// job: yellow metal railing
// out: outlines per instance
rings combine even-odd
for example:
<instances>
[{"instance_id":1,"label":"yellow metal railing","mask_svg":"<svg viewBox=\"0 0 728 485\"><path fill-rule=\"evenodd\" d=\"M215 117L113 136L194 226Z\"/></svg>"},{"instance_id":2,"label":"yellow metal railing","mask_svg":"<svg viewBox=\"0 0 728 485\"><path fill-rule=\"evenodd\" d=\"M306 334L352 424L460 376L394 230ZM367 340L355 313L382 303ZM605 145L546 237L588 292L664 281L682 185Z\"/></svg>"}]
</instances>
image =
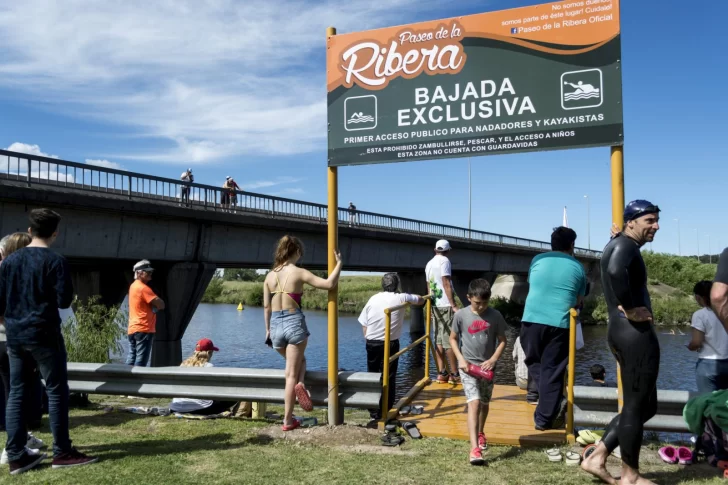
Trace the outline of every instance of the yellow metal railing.
<instances>
[{"instance_id":1,"label":"yellow metal railing","mask_svg":"<svg viewBox=\"0 0 728 485\"><path fill-rule=\"evenodd\" d=\"M384 310L385 316L385 333L383 366L382 385L382 423L385 424L392 417L396 416L400 408L412 400L421 389L430 382L429 376L430 368L430 355L433 351L430 334L431 326L431 295L421 297L425 300L425 334L402 349L393 355L390 355L391 329L391 316L392 312L404 309L412 304L406 303L393 307ZM417 382L407 394L396 403L392 409L388 409L389 396L390 386L389 375L390 364L403 354L421 344L425 341L425 367L424 378ZM387 409L384 413L385 406Z\"/></svg>"},{"instance_id":2,"label":"yellow metal railing","mask_svg":"<svg viewBox=\"0 0 728 485\"><path fill-rule=\"evenodd\" d=\"M573 307L570 311L569 353L568 360L567 383L567 415L566 430L567 440L570 444L575 442L574 427L574 396L575 374L576 337L577 329L576 330L578 312Z\"/></svg>"}]
</instances>

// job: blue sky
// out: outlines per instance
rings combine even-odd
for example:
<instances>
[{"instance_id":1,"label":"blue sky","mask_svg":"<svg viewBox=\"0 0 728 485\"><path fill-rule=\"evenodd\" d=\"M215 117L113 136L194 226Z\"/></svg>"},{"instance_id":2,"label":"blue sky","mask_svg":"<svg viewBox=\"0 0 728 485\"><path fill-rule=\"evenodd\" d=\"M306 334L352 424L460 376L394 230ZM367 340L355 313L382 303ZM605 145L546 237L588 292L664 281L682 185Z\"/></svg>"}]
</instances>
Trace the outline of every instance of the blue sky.
<instances>
[{"instance_id":1,"label":"blue sky","mask_svg":"<svg viewBox=\"0 0 728 485\"><path fill-rule=\"evenodd\" d=\"M0 146L175 178L188 166L193 168L198 182L220 185L231 174L246 190L318 202L326 201L325 27L333 24L341 33L542 3L501 0L456 2L412 0L327 2L245 0L144 2L64 2L63 8L43 0L28 0L0 6ZM678 253L677 217L680 221L682 254L707 253L709 235L713 254L728 243L726 222L728 157L724 134L728 95L722 87L726 78L724 19L728 17L728 2L658 2L623 1L622 18L626 199L647 198L662 207L663 226L652 247L656 251ZM587 206L584 194L591 198L591 248L604 246L611 218L609 148L599 148L473 158L472 228L548 241L552 227L560 224L564 205L581 247L587 247ZM467 162L465 158L340 168L340 206L353 200L359 209L463 226L468 223Z\"/></svg>"}]
</instances>

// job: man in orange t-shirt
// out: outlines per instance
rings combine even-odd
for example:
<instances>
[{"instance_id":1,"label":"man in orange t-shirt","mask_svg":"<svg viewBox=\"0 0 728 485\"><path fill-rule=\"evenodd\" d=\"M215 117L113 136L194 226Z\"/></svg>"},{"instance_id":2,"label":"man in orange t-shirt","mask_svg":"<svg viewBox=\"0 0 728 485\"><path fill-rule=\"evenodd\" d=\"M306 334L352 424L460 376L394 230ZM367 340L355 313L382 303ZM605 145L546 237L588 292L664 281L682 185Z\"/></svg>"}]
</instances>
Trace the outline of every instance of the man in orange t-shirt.
<instances>
[{"instance_id":1,"label":"man in orange t-shirt","mask_svg":"<svg viewBox=\"0 0 728 485\"><path fill-rule=\"evenodd\" d=\"M148 364L156 327L156 312L165 308L164 301L157 296L147 284L152 278L153 269L149 260L142 260L134 265L134 274L135 280L130 287L128 298L129 314L128 336L129 344L129 354L126 360L126 365L144 366Z\"/></svg>"}]
</instances>

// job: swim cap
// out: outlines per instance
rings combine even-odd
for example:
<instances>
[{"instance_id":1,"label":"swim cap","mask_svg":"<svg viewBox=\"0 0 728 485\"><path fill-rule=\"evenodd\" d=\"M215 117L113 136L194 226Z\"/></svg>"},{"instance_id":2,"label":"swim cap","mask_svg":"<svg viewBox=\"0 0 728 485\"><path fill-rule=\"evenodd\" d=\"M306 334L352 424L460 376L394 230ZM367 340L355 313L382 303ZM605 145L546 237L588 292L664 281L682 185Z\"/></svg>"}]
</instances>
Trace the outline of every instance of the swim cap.
<instances>
[{"instance_id":1,"label":"swim cap","mask_svg":"<svg viewBox=\"0 0 728 485\"><path fill-rule=\"evenodd\" d=\"M627 204L624 211L624 221L625 223L647 214L659 213L660 211L659 207L646 200L634 200Z\"/></svg>"}]
</instances>

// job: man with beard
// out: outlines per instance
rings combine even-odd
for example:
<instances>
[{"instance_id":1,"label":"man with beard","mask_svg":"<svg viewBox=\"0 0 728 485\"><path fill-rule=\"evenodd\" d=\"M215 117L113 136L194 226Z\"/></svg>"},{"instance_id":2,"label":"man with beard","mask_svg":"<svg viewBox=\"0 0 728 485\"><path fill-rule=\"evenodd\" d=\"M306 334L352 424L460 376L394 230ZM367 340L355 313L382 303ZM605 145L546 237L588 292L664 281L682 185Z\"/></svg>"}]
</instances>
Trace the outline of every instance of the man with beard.
<instances>
[{"instance_id":1,"label":"man with beard","mask_svg":"<svg viewBox=\"0 0 728 485\"><path fill-rule=\"evenodd\" d=\"M623 386L624 400L622 411L611 422L596 449L581 465L584 470L611 484L617 484L616 480L607 472L605 465L607 457L619 446L623 463L620 484L648 485L653 483L639 475L639 455L642 442L644 423L655 415L657 407L657 392L656 385L660 360L660 348L654 328L650 298L647 288L647 272L639 248L652 241L659 228L659 207L645 200L635 200L628 204L624 212L625 224L622 231L608 243L604 250L601 261L602 284L609 314L608 341L611 350L619 364Z\"/></svg>"}]
</instances>

